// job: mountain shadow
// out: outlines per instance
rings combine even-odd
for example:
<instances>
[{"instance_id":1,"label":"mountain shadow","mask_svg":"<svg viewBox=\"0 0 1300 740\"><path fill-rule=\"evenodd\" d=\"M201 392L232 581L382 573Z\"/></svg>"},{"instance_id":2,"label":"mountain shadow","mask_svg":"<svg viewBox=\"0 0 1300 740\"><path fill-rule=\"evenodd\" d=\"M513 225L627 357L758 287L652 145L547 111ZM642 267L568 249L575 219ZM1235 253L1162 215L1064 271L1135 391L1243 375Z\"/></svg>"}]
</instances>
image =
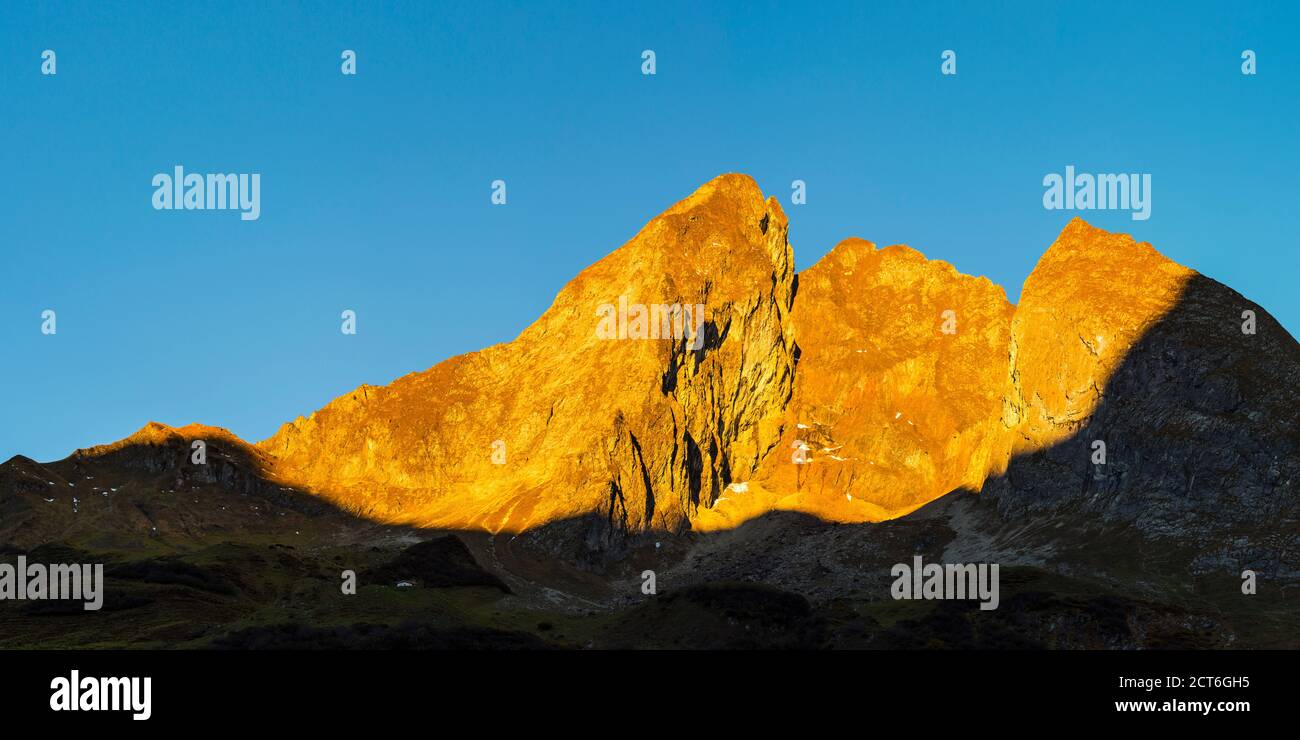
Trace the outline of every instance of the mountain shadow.
<instances>
[{"instance_id":1,"label":"mountain shadow","mask_svg":"<svg viewBox=\"0 0 1300 740\"><path fill-rule=\"evenodd\" d=\"M1137 570L1161 569L1174 577L1214 573L1239 580L1247 568L1278 586L1300 579L1300 360L1300 346L1265 310L1218 282L1195 274L1186 284L1175 306L1135 342L1106 382L1099 404L1068 438L1047 448L1013 458L1004 474L985 483L979 505L995 509L1003 528L1014 528L1021 543L1056 543L1059 557L1068 557L1063 545L1095 551L1103 558L1111 539L1126 529L1142 540ZM1254 314L1254 334L1243 331L1246 311ZM1098 562L1098 570L1122 570L1123 564Z\"/></svg>"}]
</instances>

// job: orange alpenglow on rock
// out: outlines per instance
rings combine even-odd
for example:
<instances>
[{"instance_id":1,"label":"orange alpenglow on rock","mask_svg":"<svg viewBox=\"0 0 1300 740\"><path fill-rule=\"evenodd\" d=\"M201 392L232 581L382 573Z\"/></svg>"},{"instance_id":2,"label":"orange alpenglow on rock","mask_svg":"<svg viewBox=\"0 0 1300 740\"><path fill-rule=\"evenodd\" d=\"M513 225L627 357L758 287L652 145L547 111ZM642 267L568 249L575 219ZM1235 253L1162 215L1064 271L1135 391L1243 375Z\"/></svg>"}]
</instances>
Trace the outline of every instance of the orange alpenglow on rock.
<instances>
[{"instance_id":1,"label":"orange alpenglow on rock","mask_svg":"<svg viewBox=\"0 0 1300 740\"><path fill-rule=\"evenodd\" d=\"M1108 378L1140 339L1175 307L1195 272L1164 257L1148 244L1135 242L1129 235L1107 233L1075 217L1039 261L1025 283L1012 325L1011 357L1014 369L1006 396L1005 426L1014 428L1011 453L1036 450L1061 441L1076 432L1099 405Z\"/></svg>"},{"instance_id":2,"label":"orange alpenglow on rock","mask_svg":"<svg viewBox=\"0 0 1300 740\"><path fill-rule=\"evenodd\" d=\"M962 275L946 262L931 261L904 245L879 249L865 240L849 239L842 242L815 265L800 274L793 318L801 354L780 452L767 457L760 473L761 488L749 487L749 495L732 496L703 518L704 527L731 526L771 508L803 511L834 521L876 521L898 516L961 486L979 488L992 461L1004 457L1001 424L1002 388L1008 373L1007 345L1013 308L1002 289L986 279Z\"/></svg>"},{"instance_id":3,"label":"orange alpenglow on rock","mask_svg":"<svg viewBox=\"0 0 1300 740\"><path fill-rule=\"evenodd\" d=\"M282 477L368 517L439 527L515 532L562 520L589 520L595 539L648 530L683 531L701 507L709 507L730 481L750 477L780 440L785 408L793 389L795 343L789 313L793 298L794 265L784 213L775 199L765 200L753 179L739 175L720 176L646 225L631 241L576 276L543 315L512 342L452 359L381 388L364 387L289 425L258 447L278 459L277 470ZM704 306L702 347L691 337L660 339L607 339L598 335L602 307L621 301L646 306ZM497 439L506 459L497 465L491 457Z\"/></svg>"},{"instance_id":4,"label":"orange alpenglow on rock","mask_svg":"<svg viewBox=\"0 0 1300 740\"><path fill-rule=\"evenodd\" d=\"M432 527L518 533L548 525L567 526L592 549L644 532L725 529L775 510L801 511L830 521L859 522L896 518L956 489L980 490L989 476L1005 472L1012 455L1049 447L1078 430L1096 408L1109 376L1133 344L1174 306L1193 272L1166 259L1148 245L1072 220L1027 279L1019 308L986 278L966 276L903 245L880 249L861 239L847 239L796 278L784 211L747 176L731 174L716 178L653 220L626 244L582 272L559 293L552 306L514 341L454 358L381 387L362 386L251 448L223 430L147 428L136 436L217 434L274 483L310 491L367 518ZM703 306L702 338L680 331L602 333L599 326L609 306L641 306L653 322L675 315L671 307L689 307L692 323Z\"/></svg>"}]
</instances>

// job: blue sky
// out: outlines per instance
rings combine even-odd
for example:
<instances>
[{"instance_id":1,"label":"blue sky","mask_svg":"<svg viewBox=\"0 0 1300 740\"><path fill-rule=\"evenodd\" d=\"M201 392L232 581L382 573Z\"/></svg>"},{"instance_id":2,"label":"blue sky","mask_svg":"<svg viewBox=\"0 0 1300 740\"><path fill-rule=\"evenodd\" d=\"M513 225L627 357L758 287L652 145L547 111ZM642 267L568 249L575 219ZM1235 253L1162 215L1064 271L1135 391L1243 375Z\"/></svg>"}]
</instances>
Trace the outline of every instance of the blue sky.
<instances>
[{"instance_id":1,"label":"blue sky","mask_svg":"<svg viewBox=\"0 0 1300 740\"><path fill-rule=\"evenodd\" d=\"M0 461L18 453L45 460L127 435L148 421L219 424L252 441L363 383L382 384L453 355L514 338L577 272L623 243L653 216L718 173L744 171L786 204L798 266L808 267L845 236L906 244L1005 286L1012 301L1035 262L1073 214L1042 208L1043 176L1072 164L1082 171L1152 173L1154 206L1148 222L1119 211L1080 213L1100 227L1127 232L1262 304L1294 332L1300 325L1298 270L1300 55L1293 38L1300 12L1282 3L766 3L336 3L309 5L221 2L3 4L0 8L0 275ZM261 219L245 223L233 212L153 211L151 178L179 164L191 171L261 173ZM491 206L490 182L507 180L509 205ZM339 313L358 311L358 335L341 335ZM940 53L957 51L958 75L940 76ZM357 76L340 74L341 50L358 52ZM1240 74L1242 49L1257 51L1258 75ZM807 181L807 205L788 203L793 179ZM39 332L44 309L58 311L58 335ZM656 50L657 75L641 75L641 50ZM57 75L39 74L44 49L57 51Z\"/></svg>"}]
</instances>

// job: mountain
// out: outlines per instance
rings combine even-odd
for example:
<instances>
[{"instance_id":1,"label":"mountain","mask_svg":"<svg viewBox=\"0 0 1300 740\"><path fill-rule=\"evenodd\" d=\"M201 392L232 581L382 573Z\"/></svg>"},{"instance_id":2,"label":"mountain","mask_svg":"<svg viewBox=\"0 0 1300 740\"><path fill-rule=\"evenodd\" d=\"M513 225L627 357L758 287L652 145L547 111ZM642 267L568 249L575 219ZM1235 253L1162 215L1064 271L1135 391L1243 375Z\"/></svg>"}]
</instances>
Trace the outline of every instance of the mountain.
<instances>
[{"instance_id":1,"label":"mountain","mask_svg":"<svg viewBox=\"0 0 1300 740\"><path fill-rule=\"evenodd\" d=\"M239 475L222 460L198 474L243 487L263 485L305 491L370 520L436 528L516 534L548 526L592 550L615 549L641 533L723 530L772 510L801 511L832 522L871 522L896 518L954 490L985 488L1009 511L1072 502L1167 529L1200 516L1207 525L1293 511L1298 424L1295 393L1300 347L1261 307L1130 239L1072 220L1027 278L1019 307L1009 304L1001 288L909 249L847 238L810 269L795 275L785 212L746 175L721 175L651 221L630 241L578 275L515 341L454 358L381 387L363 386L253 446L218 428L149 426L124 441L75 454L153 471L137 450L204 437L230 447L256 476ZM1256 312L1256 334L1241 332L1243 310ZM1096 441L1107 444L1105 466L1091 464ZM1228 495L1248 506L1223 507Z\"/></svg>"},{"instance_id":2,"label":"mountain","mask_svg":"<svg viewBox=\"0 0 1300 740\"><path fill-rule=\"evenodd\" d=\"M1042 256L1013 306L1000 287L908 248L848 239L796 275L786 214L748 176L719 176L645 225L631 240L579 274L519 337L377 386L362 386L253 446L215 427L148 425L129 438L44 465L18 457L0 466L0 544L26 549L54 544L133 553L208 553L240 541L251 547L302 545L331 564L290 559L296 572L326 572L375 541L362 572L392 580L407 568L429 583L497 585L494 598L523 601L532 609L620 609L627 622L602 623L600 640L619 645L657 620L687 619L688 628L665 631L687 641L713 639L745 605L771 604L811 644L913 645L915 635L954 624L946 611L899 633L885 613L864 627L843 603L887 610L889 566L918 554L942 562L997 562L1014 569L1009 620L934 639L996 646L1009 629L1030 645L1123 647L1173 643L1270 645L1295 610L1247 611L1238 588L1243 570L1259 572L1281 596L1300 578L1300 346L1263 308L1141 243L1073 219ZM681 597L656 607L643 606L638 573L652 567ZM229 565L198 582L238 582L261 605L278 586L240 582ZM448 531L462 538L406 554L399 548ZM1087 638L1062 638L1061 624L1090 624ZM190 459L196 441L207 443L206 465ZM473 632L474 639L517 641L520 636ZM496 630L501 618L494 612L472 627ZM273 555L243 553L252 569ZM716 609L703 634L698 610Z\"/></svg>"},{"instance_id":3,"label":"mountain","mask_svg":"<svg viewBox=\"0 0 1300 740\"><path fill-rule=\"evenodd\" d=\"M263 536L304 529L309 521L328 521L340 526L350 518L324 501L283 486L272 479L272 460L225 429L194 424L177 429L151 422L133 435L112 444L82 449L62 461L42 464L19 455L0 466L0 544L28 548L50 543L72 543L94 549L135 550L183 548L226 533ZM193 443L200 440L206 444L206 465L193 464Z\"/></svg>"},{"instance_id":4,"label":"mountain","mask_svg":"<svg viewBox=\"0 0 1300 740\"><path fill-rule=\"evenodd\" d=\"M1012 371L1004 419L1012 435L1009 468L984 488L1005 518L1025 520L1034 512L1058 517L1073 511L1095 524L1124 523L1148 537L1178 540L1194 548L1192 570L1268 563L1270 571L1300 575L1300 510L1300 345L1265 310L1229 288L1165 258L1148 245L1092 228L1076 219L1042 258L1025 284L1011 332ZM1093 458L1104 443L1105 464L1094 464Z\"/></svg>"},{"instance_id":5,"label":"mountain","mask_svg":"<svg viewBox=\"0 0 1300 740\"><path fill-rule=\"evenodd\" d=\"M803 511L833 522L865 522L896 518L961 486L979 488L988 470L1005 458L1004 430L999 421L1008 363L1007 346L1013 308L1003 290L986 279L962 275L947 263L930 260L904 245L879 249L864 240L849 238L798 277L799 293L791 316L800 351L794 398L787 408L780 452L766 458L755 483L712 508L707 526L730 526L770 509Z\"/></svg>"},{"instance_id":6,"label":"mountain","mask_svg":"<svg viewBox=\"0 0 1300 740\"><path fill-rule=\"evenodd\" d=\"M766 200L750 178L733 175L717 178L646 225L632 240L580 274L560 292L552 306L513 342L455 358L381 388L363 387L286 426L257 448L275 458L282 478L369 517L433 527L515 533L553 523L571 523L591 547L605 548L629 533L685 530L700 507L708 507L731 481L750 477L781 436L783 413L793 388L795 344L789 313L794 294L793 255L787 239L787 220L775 198ZM603 306L622 323L623 306L703 306L683 324L702 333L645 340L598 337ZM663 329L663 323L650 316L648 330ZM499 448L505 464L493 463Z\"/></svg>"}]
</instances>

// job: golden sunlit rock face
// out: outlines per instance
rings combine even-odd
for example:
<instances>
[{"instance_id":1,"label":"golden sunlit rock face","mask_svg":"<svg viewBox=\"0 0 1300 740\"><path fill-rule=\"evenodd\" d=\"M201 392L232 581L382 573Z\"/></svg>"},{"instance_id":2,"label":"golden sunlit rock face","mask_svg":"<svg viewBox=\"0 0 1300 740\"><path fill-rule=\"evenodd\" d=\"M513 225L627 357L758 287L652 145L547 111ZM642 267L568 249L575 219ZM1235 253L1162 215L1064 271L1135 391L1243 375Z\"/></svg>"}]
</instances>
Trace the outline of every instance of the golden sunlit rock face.
<instances>
[{"instance_id":1,"label":"golden sunlit rock face","mask_svg":"<svg viewBox=\"0 0 1300 740\"><path fill-rule=\"evenodd\" d=\"M813 267L801 273L793 318L801 354L780 454L769 456L760 473L760 484L716 507L708 524L732 524L770 507L803 511L836 521L875 521L898 516L961 486L978 488L991 462L1001 453L1002 431L999 419L1003 383L1008 374L1008 338L1013 308L1002 289L986 279L962 275L947 263L929 260L906 246L879 248L859 238L843 241Z\"/></svg>"},{"instance_id":2,"label":"golden sunlit rock face","mask_svg":"<svg viewBox=\"0 0 1300 740\"><path fill-rule=\"evenodd\" d=\"M652 529L682 531L701 507L708 507L731 480L748 478L780 439L783 414L793 389L795 345L790 317L794 271L785 215L775 199L766 200L750 177L728 175L716 179L645 226L630 242L584 271L560 292L551 308L513 342L452 359L381 388L364 387L291 424L258 447L276 457L281 476L375 519L512 532L567 519L596 516L593 538Z\"/></svg>"},{"instance_id":3,"label":"golden sunlit rock face","mask_svg":"<svg viewBox=\"0 0 1300 740\"><path fill-rule=\"evenodd\" d=\"M1076 218L1068 225L1027 278L1013 322L1010 352L1013 368L1004 417L1005 425L1014 429L1011 453L1039 449L1067 438L1084 423L1099 403L1107 380L1135 343L1174 307L1194 272L1160 255L1155 249L1126 235L1108 233Z\"/></svg>"},{"instance_id":4,"label":"golden sunlit rock face","mask_svg":"<svg viewBox=\"0 0 1300 740\"><path fill-rule=\"evenodd\" d=\"M445 361L382 387L362 386L252 448L239 447L275 483L303 488L374 520L513 533L574 521L589 548L642 532L725 529L774 510L793 510L840 522L878 521L902 515L957 488L979 490L988 476L1003 473L1012 455L1049 446L1076 431L1097 405L1110 373L1144 332L1172 308L1193 272L1124 237L1072 220L1026 281L1019 308L1009 303L1002 288L909 249L848 238L796 279L785 213L745 175L719 177L647 224L631 241L579 274L515 341ZM149 426L137 436L214 434L242 446L227 431Z\"/></svg>"}]
</instances>

